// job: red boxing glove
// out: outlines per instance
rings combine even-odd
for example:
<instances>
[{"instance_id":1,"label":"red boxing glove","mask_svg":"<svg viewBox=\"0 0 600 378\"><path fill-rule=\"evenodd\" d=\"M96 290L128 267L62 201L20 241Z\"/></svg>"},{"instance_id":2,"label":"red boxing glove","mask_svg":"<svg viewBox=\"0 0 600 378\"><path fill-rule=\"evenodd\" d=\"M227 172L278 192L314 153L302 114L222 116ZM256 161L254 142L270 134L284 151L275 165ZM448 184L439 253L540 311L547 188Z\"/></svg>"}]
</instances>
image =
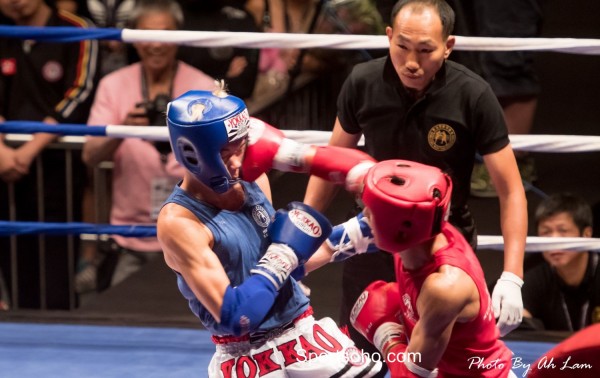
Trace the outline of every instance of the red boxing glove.
<instances>
[{"instance_id":1,"label":"red boxing glove","mask_svg":"<svg viewBox=\"0 0 600 378\"><path fill-rule=\"evenodd\" d=\"M388 330L392 329L394 334L400 332L395 341L406 343L406 338L403 331L403 327L400 323L400 308L399 304L401 299L397 283L393 282L390 283L379 280L371 283L358 298L351 311L350 318L351 323L355 328L381 351L383 351L386 341L381 332L377 330L383 326Z\"/></svg>"},{"instance_id":2,"label":"red boxing glove","mask_svg":"<svg viewBox=\"0 0 600 378\"><path fill-rule=\"evenodd\" d=\"M401 298L398 286L395 282L389 283L382 281L375 281L366 288L353 306L350 316L350 321L355 328L381 351L388 365L392 378L403 377L416 378L420 377L433 378L437 377L438 369L431 371L418 366L410 358L410 354L400 355L406 353L408 341L401 322L401 310L399 305Z\"/></svg>"},{"instance_id":3,"label":"red boxing glove","mask_svg":"<svg viewBox=\"0 0 600 378\"><path fill-rule=\"evenodd\" d=\"M321 146L315 147L316 151L310 162L310 174L324 179L340 185L345 185L346 189L353 192L361 192L363 180L367 172L377 161L366 153L356 149L333 146Z\"/></svg>"},{"instance_id":4,"label":"red boxing glove","mask_svg":"<svg viewBox=\"0 0 600 378\"><path fill-rule=\"evenodd\" d=\"M248 143L241 169L241 178L246 181L253 182L264 173L268 172L272 167L275 156L284 138L284 134L279 130L271 126L256 118L251 118L250 122Z\"/></svg>"},{"instance_id":5,"label":"red boxing glove","mask_svg":"<svg viewBox=\"0 0 600 378\"><path fill-rule=\"evenodd\" d=\"M323 146L319 147L300 143L285 137L282 131L256 118L251 118L249 140L241 170L241 178L246 181L253 181L273 168L285 172L309 173L339 185L343 185L352 192L360 192L365 174L376 162L371 156L359 150L333 146Z\"/></svg>"}]
</instances>

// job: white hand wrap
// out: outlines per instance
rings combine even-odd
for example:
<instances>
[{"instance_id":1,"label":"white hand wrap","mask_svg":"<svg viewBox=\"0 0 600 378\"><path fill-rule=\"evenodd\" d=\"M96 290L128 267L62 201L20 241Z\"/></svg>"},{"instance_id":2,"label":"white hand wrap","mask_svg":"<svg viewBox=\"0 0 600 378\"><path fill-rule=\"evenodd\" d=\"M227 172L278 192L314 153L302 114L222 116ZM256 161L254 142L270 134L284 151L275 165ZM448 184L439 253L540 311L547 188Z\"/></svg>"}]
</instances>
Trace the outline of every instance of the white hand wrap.
<instances>
[{"instance_id":1,"label":"white hand wrap","mask_svg":"<svg viewBox=\"0 0 600 378\"><path fill-rule=\"evenodd\" d=\"M263 275L270 280L278 291L294 269L298 267L298 258L292 249L286 245L274 243L270 245L265 253L255 268L251 269L251 273Z\"/></svg>"},{"instance_id":2,"label":"white hand wrap","mask_svg":"<svg viewBox=\"0 0 600 378\"><path fill-rule=\"evenodd\" d=\"M373 336L373 345L380 351L385 353L386 345L392 342L396 342L407 343L407 339L404 332L404 328L401 324L397 323L389 322L385 322L378 327Z\"/></svg>"},{"instance_id":3,"label":"white hand wrap","mask_svg":"<svg viewBox=\"0 0 600 378\"><path fill-rule=\"evenodd\" d=\"M370 251L369 246L372 250L377 248L373 246L374 240L370 233L366 234L364 232L361 228L360 222L363 222L370 227L367 218L363 217L359 221L358 217L353 217L339 226L336 226L330 236L326 241L327 245L332 249L333 253L330 261L335 262L342 261L356 254L360 254ZM338 240L338 227L343 227L343 231Z\"/></svg>"},{"instance_id":4,"label":"white hand wrap","mask_svg":"<svg viewBox=\"0 0 600 378\"><path fill-rule=\"evenodd\" d=\"M374 166L376 163L372 161L363 161L351 168L346 176L345 185L345 189L353 193L361 193L364 185L364 178L370 168Z\"/></svg>"},{"instance_id":5,"label":"white hand wrap","mask_svg":"<svg viewBox=\"0 0 600 378\"><path fill-rule=\"evenodd\" d=\"M307 170L305 159L311 147L311 146L286 138L284 138L277 152L273 162L273 168L285 172L306 172Z\"/></svg>"}]
</instances>

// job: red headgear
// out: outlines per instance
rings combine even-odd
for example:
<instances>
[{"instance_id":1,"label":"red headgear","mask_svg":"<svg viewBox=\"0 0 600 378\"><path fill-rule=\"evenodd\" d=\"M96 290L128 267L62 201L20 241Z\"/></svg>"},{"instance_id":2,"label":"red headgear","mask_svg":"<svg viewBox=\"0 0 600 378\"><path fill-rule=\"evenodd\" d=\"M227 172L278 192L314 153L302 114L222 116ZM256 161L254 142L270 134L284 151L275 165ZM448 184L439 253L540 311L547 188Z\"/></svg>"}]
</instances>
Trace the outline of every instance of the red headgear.
<instances>
[{"instance_id":1,"label":"red headgear","mask_svg":"<svg viewBox=\"0 0 600 378\"><path fill-rule=\"evenodd\" d=\"M389 160L378 163L370 169L365 178L365 183L362 199L371 212L371 225L376 231L376 246L388 252L399 252L431 238L441 231L442 224L447 221L447 215L450 204L452 185L451 178L438 168L410 161L400 160Z\"/></svg>"}]
</instances>

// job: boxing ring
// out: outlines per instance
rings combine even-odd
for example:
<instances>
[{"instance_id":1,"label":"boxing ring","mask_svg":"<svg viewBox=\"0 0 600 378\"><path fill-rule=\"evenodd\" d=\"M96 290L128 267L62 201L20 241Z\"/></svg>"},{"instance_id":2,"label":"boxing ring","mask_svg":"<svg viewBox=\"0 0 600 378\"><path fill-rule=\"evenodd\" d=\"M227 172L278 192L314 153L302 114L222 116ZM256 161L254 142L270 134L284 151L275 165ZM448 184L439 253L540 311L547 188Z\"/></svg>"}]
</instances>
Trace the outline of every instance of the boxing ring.
<instances>
[{"instance_id":1,"label":"boxing ring","mask_svg":"<svg viewBox=\"0 0 600 378\"><path fill-rule=\"evenodd\" d=\"M168 327L102 326L96 325L46 324L7 321L0 316L0 376L12 377L59 376L64 378L77 377L121 377L125 376L156 377L180 377L203 376L214 349L209 333L201 329L188 329ZM169 31L154 31L106 29L88 30L73 28L28 28L0 26L0 36L61 42L74 41L91 38L132 42L155 40L204 47L231 46L251 48L274 47L301 48L318 47L340 49L388 48L385 36L320 35ZM6 134L9 142L19 143L26 139L27 135L38 132L49 132L61 135L62 142L81 144L85 135L97 135L124 138L134 137L157 141L168 141L167 127L134 127L122 125L81 125L65 124L50 126L37 122L11 121L0 124L0 133ZM494 51L527 50L600 55L600 40L560 38L495 38L457 37L456 50L475 51ZM153 226L112 226L107 224L31 222L4 221L0 222L0 236L23 234L99 235L116 234L127 236L154 236L156 231ZM554 135L510 135L513 149L541 153L580 153L600 151L600 136ZM530 364L556 345L556 342L506 340L513 353L513 368L517 376L525 376ZM600 238L550 238L528 237L526 252L540 252L550 247L577 251L600 250ZM329 138L329 132L284 130L285 136L303 143L326 144ZM482 249L503 250L502 236L480 235L477 242Z\"/></svg>"},{"instance_id":2,"label":"boxing ring","mask_svg":"<svg viewBox=\"0 0 600 378\"><path fill-rule=\"evenodd\" d=\"M122 327L75 325L0 323L0 371L5 378L46 377L79 378L84 377L121 378L125 377L170 378L202 377L215 349L208 331L200 330L133 327ZM508 345L514 353L514 372L523 377L528 364L532 364L538 357L550 349L555 343L540 342L508 341Z\"/></svg>"}]
</instances>

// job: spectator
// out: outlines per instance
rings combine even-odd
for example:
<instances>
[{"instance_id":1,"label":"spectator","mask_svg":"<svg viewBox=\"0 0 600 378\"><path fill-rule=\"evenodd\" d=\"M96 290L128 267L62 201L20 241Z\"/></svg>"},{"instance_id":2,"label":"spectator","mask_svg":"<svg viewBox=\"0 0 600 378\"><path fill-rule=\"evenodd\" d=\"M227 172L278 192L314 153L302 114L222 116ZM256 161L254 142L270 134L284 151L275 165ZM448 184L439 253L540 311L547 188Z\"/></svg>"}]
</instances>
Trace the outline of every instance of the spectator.
<instances>
[{"instance_id":1,"label":"spectator","mask_svg":"<svg viewBox=\"0 0 600 378\"><path fill-rule=\"evenodd\" d=\"M382 34L384 27L383 22L375 6L368 0L352 0L346 1L320 2L312 0L248 0L246 5L254 17L263 32L290 33L349 34ZM371 56L365 51L333 51L329 49L311 49L303 52L298 49L261 48L260 69L261 75L256 95L260 96L264 90L278 88L286 88L290 75L297 75L302 72L315 74L332 73L351 66L358 61L368 60Z\"/></svg>"},{"instance_id":2,"label":"spectator","mask_svg":"<svg viewBox=\"0 0 600 378\"><path fill-rule=\"evenodd\" d=\"M270 189L267 177L262 173L255 182L240 181L240 173L248 142L250 119L244 102L220 89L214 92L192 90L170 103L167 116L170 137L177 159L185 168L184 179L175 188L160 212L157 227L159 240L164 249L166 263L176 274L178 288L189 303L189 307L211 333L216 349L208 368L208 377L222 377L235 370L240 375L255 376L260 368L260 375L278 377L288 376L297 377L370 377L381 368L381 364L360 353L349 338L340 330L332 319L314 320L308 299L290 274L308 259L331 233L331 226L324 216L305 205L297 202L289 204L287 209L275 212L270 202Z\"/></svg>"},{"instance_id":3,"label":"spectator","mask_svg":"<svg viewBox=\"0 0 600 378\"><path fill-rule=\"evenodd\" d=\"M85 123L93 97L97 78L98 43L92 40L68 43L39 42L12 38L0 38L0 120L23 120L42 121L49 124L64 123ZM64 186L56 183L65 183L65 151L45 148L57 138L55 134L36 133L31 140L16 147L7 145L0 135L0 176L2 180L0 187L0 214L3 219L9 219L8 196L9 186L13 185L16 208L16 220L29 221L65 222L69 220L80 220L81 191L84 185L85 169L78 154L73 160L73 198L66 198ZM68 272L68 237L48 236L43 239L48 256L43 267L38 266L38 238L26 236L17 238L18 252L17 266L19 291L18 307L35 308L44 304L49 308L70 308ZM0 11L16 25L33 27L62 26L87 28L92 26L91 22L64 11L58 11L41 0L26 0L20 1L0 0ZM45 298L41 298L38 269L45 269L47 282L41 283L52 287ZM0 241L0 251L10 251L8 238ZM67 209L69 200L76 204L71 219ZM3 253L1 264L5 268L9 265L8 254ZM40 164L33 164L38 156ZM37 198L43 198L44 202L38 202ZM37 176L44 178L38 183Z\"/></svg>"},{"instance_id":4,"label":"spectator","mask_svg":"<svg viewBox=\"0 0 600 378\"><path fill-rule=\"evenodd\" d=\"M57 0L56 4L59 9L64 9L90 19L99 27L108 28L124 28L137 0ZM100 41L100 76L102 77L111 72L128 64L129 59L126 44L119 41L106 41Z\"/></svg>"},{"instance_id":5,"label":"spectator","mask_svg":"<svg viewBox=\"0 0 600 378\"><path fill-rule=\"evenodd\" d=\"M165 125L164 113L168 102L173 98L191 89L214 87L213 79L200 71L176 59L177 45L160 42L139 42L133 44L142 61L120 69L101 79L88 122L92 125L121 124L138 126L155 125ZM83 150L83 160L91 167L105 160L114 162L110 221L112 225L145 224L154 224L161 205L171 191L174 184L181 179L183 171L175 161L168 142L155 143L137 138L120 139L105 137L88 137ZM98 284L100 290L120 282L150 259L161 257L161 249L156 238L129 238L116 235L100 248L108 254L99 268ZM136 29L159 30L177 30L183 23L183 12L175 0L145 0L138 3L132 13L131 26Z\"/></svg>"},{"instance_id":6,"label":"spectator","mask_svg":"<svg viewBox=\"0 0 600 378\"><path fill-rule=\"evenodd\" d=\"M600 270L598 253L586 251L578 252L557 250L543 252L544 262L526 272L525 277L526 283L523 287L524 316L540 320L546 330L568 331L572 332L577 331L593 323L600 323ZM560 193L551 196L540 203L535 214L535 220L538 237L592 237L592 211L588 203L578 195L567 193Z\"/></svg>"},{"instance_id":7,"label":"spectator","mask_svg":"<svg viewBox=\"0 0 600 378\"><path fill-rule=\"evenodd\" d=\"M505 243L504 271L493 292L494 311L503 336L520 323L522 311L520 287L522 283L524 249L527 232L527 210L526 199L500 106L490 87L486 82L463 66L448 60L456 39L450 35L453 27L454 13L444 0L402 0L395 4L391 25L386 30L390 45L389 56L356 65L342 88L338 100L338 114L329 145L355 148L364 134L366 151L379 161L394 158L402 158L435 166L450 173L456 189L453 193L450 222L461 230L472 246L476 247L476 230L473 218L468 208L469 182L476 151L482 154L499 191L501 225ZM344 263L342 294L341 324L348 324L349 312L356 299L368 284L379 279L390 282L395 280L394 266L390 254L376 253L356 257ZM305 194L304 202L323 211L336 193L331 184L312 176ZM374 351L361 335L351 330L352 337L359 347Z\"/></svg>"},{"instance_id":8,"label":"spectator","mask_svg":"<svg viewBox=\"0 0 600 378\"><path fill-rule=\"evenodd\" d=\"M507 51L505 52L479 52L481 76L490 84L502 107L509 134L530 134L534 123L540 86L534 66L534 51ZM494 0L473 1L474 15L476 22L476 32L479 37L533 38L540 36L543 18L542 8L546 0L510 0L501 2ZM471 194L480 197L497 197L494 185L484 164L477 162L474 167L471 183ZM527 190L537 178L533 157L522 151L515 151L520 173Z\"/></svg>"},{"instance_id":9,"label":"spectator","mask_svg":"<svg viewBox=\"0 0 600 378\"><path fill-rule=\"evenodd\" d=\"M92 19L98 27L124 28L132 10L137 0L57 0L56 4L58 8ZM75 285L75 293L82 294L96 289L96 268L98 255L96 250L97 244L93 241L86 241L82 240L81 244L79 261L76 268ZM130 54L127 52L132 48L120 41L99 40L100 53L99 67L100 78L128 64ZM94 178L94 170L88 166L87 173L87 183L83 193L83 208L82 221L92 223L104 220L96 214L95 199L93 194Z\"/></svg>"},{"instance_id":10,"label":"spectator","mask_svg":"<svg viewBox=\"0 0 600 378\"><path fill-rule=\"evenodd\" d=\"M258 69L259 50L255 49L229 47L229 46L202 48L187 46L180 46L178 58L217 79L224 79L227 83L229 91L233 94L244 99L249 98L254 90ZM213 0L198 1L194 0L179 0L186 15L184 26L184 30L254 32L258 31L252 17L245 8L231 1Z\"/></svg>"},{"instance_id":11,"label":"spectator","mask_svg":"<svg viewBox=\"0 0 600 378\"><path fill-rule=\"evenodd\" d=\"M345 78L354 64L371 58L373 51L357 50L306 49L302 50L295 48L273 49L261 49L260 72L250 107L258 110L253 113L266 121L287 129L297 129L330 130L335 116L335 99ZM327 2L308 0L251 0L246 3L263 31L281 33L358 34L381 34L383 30L383 23L374 5L368 0L331 1Z\"/></svg>"}]
</instances>

